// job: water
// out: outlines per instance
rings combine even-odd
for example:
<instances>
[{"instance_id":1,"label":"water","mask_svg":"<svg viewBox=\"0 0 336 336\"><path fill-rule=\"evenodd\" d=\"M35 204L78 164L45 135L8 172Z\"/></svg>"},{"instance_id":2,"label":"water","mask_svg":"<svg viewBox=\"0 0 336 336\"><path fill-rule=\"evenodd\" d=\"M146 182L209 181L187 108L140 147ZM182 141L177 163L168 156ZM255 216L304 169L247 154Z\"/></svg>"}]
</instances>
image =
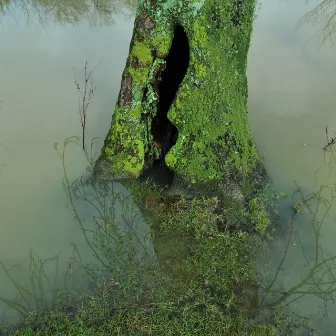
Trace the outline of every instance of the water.
<instances>
[{"instance_id":1,"label":"water","mask_svg":"<svg viewBox=\"0 0 336 336\"><path fill-rule=\"evenodd\" d=\"M1 188L0 199L0 259L8 267L20 263L24 268L14 270L14 274L20 279L26 279L29 251L32 249L43 258L51 257L60 252L60 262L65 265L72 253L71 241L81 246L85 245L83 235L71 212L66 206L67 198L62 186L63 172L62 161L54 149L54 143L59 143L61 149L64 140L70 136L81 135L81 130L78 112L78 92L75 85L74 70L81 85L84 79L84 65L88 60L88 68L92 69L99 63L94 75L94 80L97 87L88 115L87 140L100 135L96 150L98 151L109 128L111 117L120 87L121 76L127 57L133 26L132 20L127 20L117 17L114 25L93 28L88 21L83 20L77 25L51 23L46 26L39 25L32 11L30 20L18 9L13 9L10 14L4 16L1 21L0 36L1 53L0 58L0 141L3 145L0 149L1 174L0 179ZM73 145L67 146L67 174L71 180L78 178L85 170L87 163L80 146ZM15 290L5 275L0 270L0 295L11 298ZM90 219L90 210L86 215Z\"/></svg>"},{"instance_id":2,"label":"water","mask_svg":"<svg viewBox=\"0 0 336 336\"><path fill-rule=\"evenodd\" d=\"M334 92L336 85L335 49L327 44L318 49L318 39L314 36L318 30L318 26L303 26L297 30L296 26L301 17L316 5L316 1L306 6L304 1L265 0L263 3L255 24L248 66L249 92L249 118L254 136L260 153L264 158L264 163L277 189L283 191L294 191L294 179L305 193L317 191L320 185L328 185L332 187L336 182L335 170L330 172L328 165L323 165L325 152L321 149L327 144L325 129L328 124L331 137L336 129L336 119L335 110L336 98ZM323 317L323 301L306 295L290 307L297 313L310 318L314 326L321 330L324 335L334 335L333 331L336 326L336 305L330 305L329 317ZM308 273L308 268L304 266L303 254L296 236L292 240L286 261L280 274L280 280L287 290L297 283L304 276ZM334 240L336 233L335 219L336 209L332 207L328 218L324 219L319 238L319 251L323 251L325 257L329 253L336 256L336 247ZM297 217L293 229L298 233L307 257L315 255L315 238L310 221L311 217L305 215ZM286 242L281 242L275 255L283 251ZM288 203L283 207L289 216L292 211ZM326 156L326 162L330 162L330 156ZM274 259L279 263L279 257ZM321 211L319 218L323 217Z\"/></svg>"}]
</instances>

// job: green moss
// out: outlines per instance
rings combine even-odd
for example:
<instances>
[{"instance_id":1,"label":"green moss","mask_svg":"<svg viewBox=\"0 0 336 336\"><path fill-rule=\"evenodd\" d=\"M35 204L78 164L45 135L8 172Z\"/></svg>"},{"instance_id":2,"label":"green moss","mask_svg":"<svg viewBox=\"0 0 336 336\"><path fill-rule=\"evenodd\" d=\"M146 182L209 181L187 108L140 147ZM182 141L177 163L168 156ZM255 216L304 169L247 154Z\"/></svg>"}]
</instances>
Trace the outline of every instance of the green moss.
<instances>
[{"instance_id":1,"label":"green moss","mask_svg":"<svg viewBox=\"0 0 336 336\"><path fill-rule=\"evenodd\" d=\"M156 50L157 54L157 56L161 58L165 58L167 55L169 51L169 48L171 43L171 39L170 35L165 35L159 34L154 37L152 41L153 46Z\"/></svg>"},{"instance_id":2,"label":"green moss","mask_svg":"<svg viewBox=\"0 0 336 336\"><path fill-rule=\"evenodd\" d=\"M104 148L104 153L106 157L112 157L114 154L113 150L107 147Z\"/></svg>"},{"instance_id":3,"label":"green moss","mask_svg":"<svg viewBox=\"0 0 336 336\"><path fill-rule=\"evenodd\" d=\"M151 53L151 49L148 43L147 42L143 42L135 41L132 50L131 48L130 56L133 57L134 57L142 63L142 65L145 65L152 62L153 58Z\"/></svg>"},{"instance_id":4,"label":"green moss","mask_svg":"<svg viewBox=\"0 0 336 336\"><path fill-rule=\"evenodd\" d=\"M176 157L175 157L171 151L169 151L166 155L165 160L166 164L173 169L175 168L177 161Z\"/></svg>"},{"instance_id":5,"label":"green moss","mask_svg":"<svg viewBox=\"0 0 336 336\"><path fill-rule=\"evenodd\" d=\"M145 85L147 78L147 74L148 76L149 69L145 68L137 68L129 67L128 71L129 73L132 77L134 82L138 84L139 85Z\"/></svg>"},{"instance_id":6,"label":"green moss","mask_svg":"<svg viewBox=\"0 0 336 336\"><path fill-rule=\"evenodd\" d=\"M130 111L131 114L134 118L139 119L141 117L141 113L142 109L141 105L138 105Z\"/></svg>"},{"instance_id":7,"label":"green moss","mask_svg":"<svg viewBox=\"0 0 336 336\"><path fill-rule=\"evenodd\" d=\"M202 79L204 79L206 77L207 67L203 64L199 62L198 62L194 64L195 73L197 78Z\"/></svg>"},{"instance_id":8,"label":"green moss","mask_svg":"<svg viewBox=\"0 0 336 336\"><path fill-rule=\"evenodd\" d=\"M106 143L103 149L104 160L110 164L110 175L114 176L117 178L126 178L139 176L144 163L144 150L146 143L142 140L145 138L144 134L146 130L136 117L138 116L141 111L141 105L132 109L134 118L131 119L127 117L129 108L121 108L117 107L112 122L113 127L108 134Z\"/></svg>"},{"instance_id":9,"label":"green moss","mask_svg":"<svg viewBox=\"0 0 336 336\"><path fill-rule=\"evenodd\" d=\"M196 50L197 52L197 56L199 56L203 54L201 53L208 54L209 54L210 50L206 48L207 44L208 37L206 27L201 23L205 22L204 23L206 22L204 16L200 22L196 21L194 25L193 26L193 35L191 40L190 43L191 50Z\"/></svg>"},{"instance_id":10,"label":"green moss","mask_svg":"<svg viewBox=\"0 0 336 336\"><path fill-rule=\"evenodd\" d=\"M253 20L254 0L244 2L242 9L244 21L241 27L237 27L232 24L231 10L235 5L234 0L220 1L208 0L183 2L179 0L169 0L158 3L155 8L145 1L142 5L150 16L154 28L143 40L139 40L139 35L135 31L126 71L132 76L132 106L124 116L122 127L134 127L133 122L128 122L126 118L139 119L135 128L142 136L136 135L134 139L142 141L146 149L153 152L154 144L147 143L148 139L145 129L148 125L141 129L140 112L138 105L142 104L142 110L152 117L156 114L157 98L152 86L156 71L167 54L174 34L174 27L177 23L182 25L187 35L190 49L190 62L186 75L181 84L176 98L168 112L168 117L178 130L179 134L176 144L165 157L166 164L178 175L193 183L202 183L208 181L221 180L234 171L238 172L240 180L247 180L260 161L248 124L247 113L247 86L246 73L247 57ZM128 166L130 161L129 154L140 150L136 148L133 152L129 147L129 143L121 128L113 124L114 129L110 133L117 132L127 143L125 149L127 156L118 156L129 161L123 165ZM158 58L153 62L152 49L156 50ZM112 149L113 145L107 140L106 145ZM126 132L133 135L133 129ZM147 96L143 96L146 88Z\"/></svg>"},{"instance_id":11,"label":"green moss","mask_svg":"<svg viewBox=\"0 0 336 336\"><path fill-rule=\"evenodd\" d=\"M186 20L184 25L189 39L190 47L190 66L187 74L181 86L176 100L168 113L169 119L175 124L179 131L179 136L177 142L166 157L166 164L177 173L193 183L214 180L221 180L227 173L227 169L238 169L243 176L248 176L260 162L256 148L252 139L247 117L246 94L246 60L249 43L249 35L244 36L239 42L240 50L236 52L232 38L238 37L236 29L232 24L230 16L227 14L230 7L230 1L216 3L217 11L223 28L216 30L211 20L214 9L212 1L206 1L197 20ZM250 33L252 25L252 21L245 21L245 27ZM255 5L247 2L245 6L250 7ZM230 138L225 141L225 135Z\"/></svg>"},{"instance_id":12,"label":"green moss","mask_svg":"<svg viewBox=\"0 0 336 336\"><path fill-rule=\"evenodd\" d=\"M130 64L128 68L128 72L132 77L135 85L143 87L146 83L146 81L149 71L149 67L153 60L151 52L151 48L147 42L143 42L135 41L133 46L130 52Z\"/></svg>"}]
</instances>

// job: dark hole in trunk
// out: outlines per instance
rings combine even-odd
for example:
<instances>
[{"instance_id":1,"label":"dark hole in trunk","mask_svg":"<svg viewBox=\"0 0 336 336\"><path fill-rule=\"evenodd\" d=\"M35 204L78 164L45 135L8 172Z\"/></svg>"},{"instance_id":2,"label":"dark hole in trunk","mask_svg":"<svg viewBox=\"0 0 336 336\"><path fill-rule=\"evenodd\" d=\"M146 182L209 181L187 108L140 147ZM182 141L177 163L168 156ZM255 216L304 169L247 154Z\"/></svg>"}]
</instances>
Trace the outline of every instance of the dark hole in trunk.
<instances>
[{"instance_id":1,"label":"dark hole in trunk","mask_svg":"<svg viewBox=\"0 0 336 336\"><path fill-rule=\"evenodd\" d=\"M176 26L171 48L166 59L166 66L161 75L161 80L157 85L158 98L157 115L152 119L151 132L153 136L153 141L158 144L161 152L159 159L154 161L151 167L146 170L142 175L143 178L152 177L160 184L171 184L173 178L173 174L165 164L164 159L169 150L175 145L178 135L178 130L170 121L167 116L168 111L175 98L179 87L187 71L189 63L189 42L186 34L182 26ZM162 174L160 178L156 175Z\"/></svg>"}]
</instances>

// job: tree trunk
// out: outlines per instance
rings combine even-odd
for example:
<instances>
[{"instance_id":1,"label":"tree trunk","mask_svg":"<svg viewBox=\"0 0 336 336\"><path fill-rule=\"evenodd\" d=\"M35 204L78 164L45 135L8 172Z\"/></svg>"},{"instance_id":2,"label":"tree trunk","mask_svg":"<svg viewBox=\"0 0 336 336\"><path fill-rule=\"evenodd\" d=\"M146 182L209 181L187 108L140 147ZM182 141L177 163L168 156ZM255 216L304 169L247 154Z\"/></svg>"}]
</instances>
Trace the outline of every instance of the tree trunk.
<instances>
[{"instance_id":1,"label":"tree trunk","mask_svg":"<svg viewBox=\"0 0 336 336\"><path fill-rule=\"evenodd\" d=\"M254 142L251 136L247 115L247 59L256 0L139 0L132 39L125 69L122 77L121 88L110 128L101 153L95 167L95 175L100 179L123 179L136 178L157 162L173 171L175 181L183 181L188 185L202 185L209 183L216 186L220 180L226 184L231 181L249 182L258 169L262 167Z\"/></svg>"}]
</instances>

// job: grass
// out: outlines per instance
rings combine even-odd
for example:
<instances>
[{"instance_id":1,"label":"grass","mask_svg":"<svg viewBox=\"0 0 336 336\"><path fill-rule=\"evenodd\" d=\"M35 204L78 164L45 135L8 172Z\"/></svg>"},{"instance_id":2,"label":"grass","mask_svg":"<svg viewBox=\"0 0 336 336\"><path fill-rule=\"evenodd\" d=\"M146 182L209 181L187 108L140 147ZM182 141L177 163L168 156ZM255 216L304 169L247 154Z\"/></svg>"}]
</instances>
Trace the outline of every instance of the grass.
<instances>
[{"instance_id":1,"label":"grass","mask_svg":"<svg viewBox=\"0 0 336 336\"><path fill-rule=\"evenodd\" d=\"M64 187L68 194L69 206L73 211L83 233L87 238L87 247L95 257L95 263L88 264L84 262L78 249L74 246L73 264L94 282L94 288L84 293L69 289L62 290L51 285L52 290L51 300L46 300L42 286L38 286L36 294L29 295L36 301L35 307L27 306L24 301L27 296L24 289L20 300L7 300L13 306L19 308L24 307L22 318L14 324L4 323L1 327L3 334L8 336L21 335L163 335L262 335L289 335L288 328L293 329L297 322L272 308L260 318L259 285L257 279L267 270L261 265L255 266L255 255L263 250L263 239L265 233L258 232L257 226L251 220L254 207L246 207L238 202L210 197L188 198L183 195L179 198L166 196L165 188L158 187L150 180L144 183L132 182L127 185L132 194L133 200L141 209L150 228L157 258L150 257L142 240L137 240L138 251L133 247L136 216L125 217L123 223L130 228L129 234L123 234L113 207L117 200L126 207L121 217L132 212L126 194L122 195L106 185L93 185L82 179L71 182L66 176L65 148L71 144L81 145L80 139L73 137L65 142L63 150L59 152L65 170ZM76 206L78 200L94 207L100 214L93 217L91 224L81 218ZM40 284L45 275L43 259L42 264L37 262L33 265L35 283ZM270 201L265 192L253 197ZM13 278L14 285L22 291L22 286ZM144 252L139 258L139 249Z\"/></svg>"},{"instance_id":2,"label":"grass","mask_svg":"<svg viewBox=\"0 0 336 336\"><path fill-rule=\"evenodd\" d=\"M19 297L12 300L0 297L7 304L21 313L22 317L16 324L3 323L0 328L5 335L211 335L300 335L304 332L308 335L317 335L308 327L309 321L290 312L290 303L296 300L298 296L315 295L323 301L326 307L332 302L336 278L333 274L335 256L325 256L319 247L314 258L307 257L302 245L302 253L310 270L305 279L287 290L279 285L279 276L294 235L293 223L301 213L294 206L290 220L287 248L276 273L270 275L268 267L270 256L264 240L273 235L277 215L276 200L289 194L274 194L266 184L263 188L252 192L243 204L240 200L210 196L199 196L191 198L183 194L179 197L169 195L164 187L159 187L151 180L141 183L134 181L125 183L132 196L117 191L116 184L107 182L93 184L83 177L75 181L68 180L66 169L66 147L73 144L81 147L81 138L73 137L66 140L62 150L55 146L63 162L64 176L64 188L68 196L68 204L87 240L87 246L96 260L90 264L84 261L78 248L74 245L73 265L94 282L93 288L83 292L71 290L69 285L65 291L55 287L45 269L46 265L57 260L45 260L32 255L30 269L31 289L24 287L10 275L10 270L2 264L19 293ZM334 198L334 189L322 186L318 192L305 196L297 185L297 192L292 195L295 200L304 206L305 213L311 214L311 227L316 237L318 247L321 226L329 211ZM150 237L155 249L155 258L148 251L148 240L138 238L135 224L138 220L133 204L138 206L150 228ZM77 208L78 200L97 210L90 223L82 219ZM93 166L93 143L90 152L86 151L90 170ZM79 279L71 276L68 269L64 280L74 283ZM265 277L271 279L266 287L260 284ZM117 216L116 202L123 208ZM327 199L326 191L332 195L331 200Z\"/></svg>"}]
</instances>

